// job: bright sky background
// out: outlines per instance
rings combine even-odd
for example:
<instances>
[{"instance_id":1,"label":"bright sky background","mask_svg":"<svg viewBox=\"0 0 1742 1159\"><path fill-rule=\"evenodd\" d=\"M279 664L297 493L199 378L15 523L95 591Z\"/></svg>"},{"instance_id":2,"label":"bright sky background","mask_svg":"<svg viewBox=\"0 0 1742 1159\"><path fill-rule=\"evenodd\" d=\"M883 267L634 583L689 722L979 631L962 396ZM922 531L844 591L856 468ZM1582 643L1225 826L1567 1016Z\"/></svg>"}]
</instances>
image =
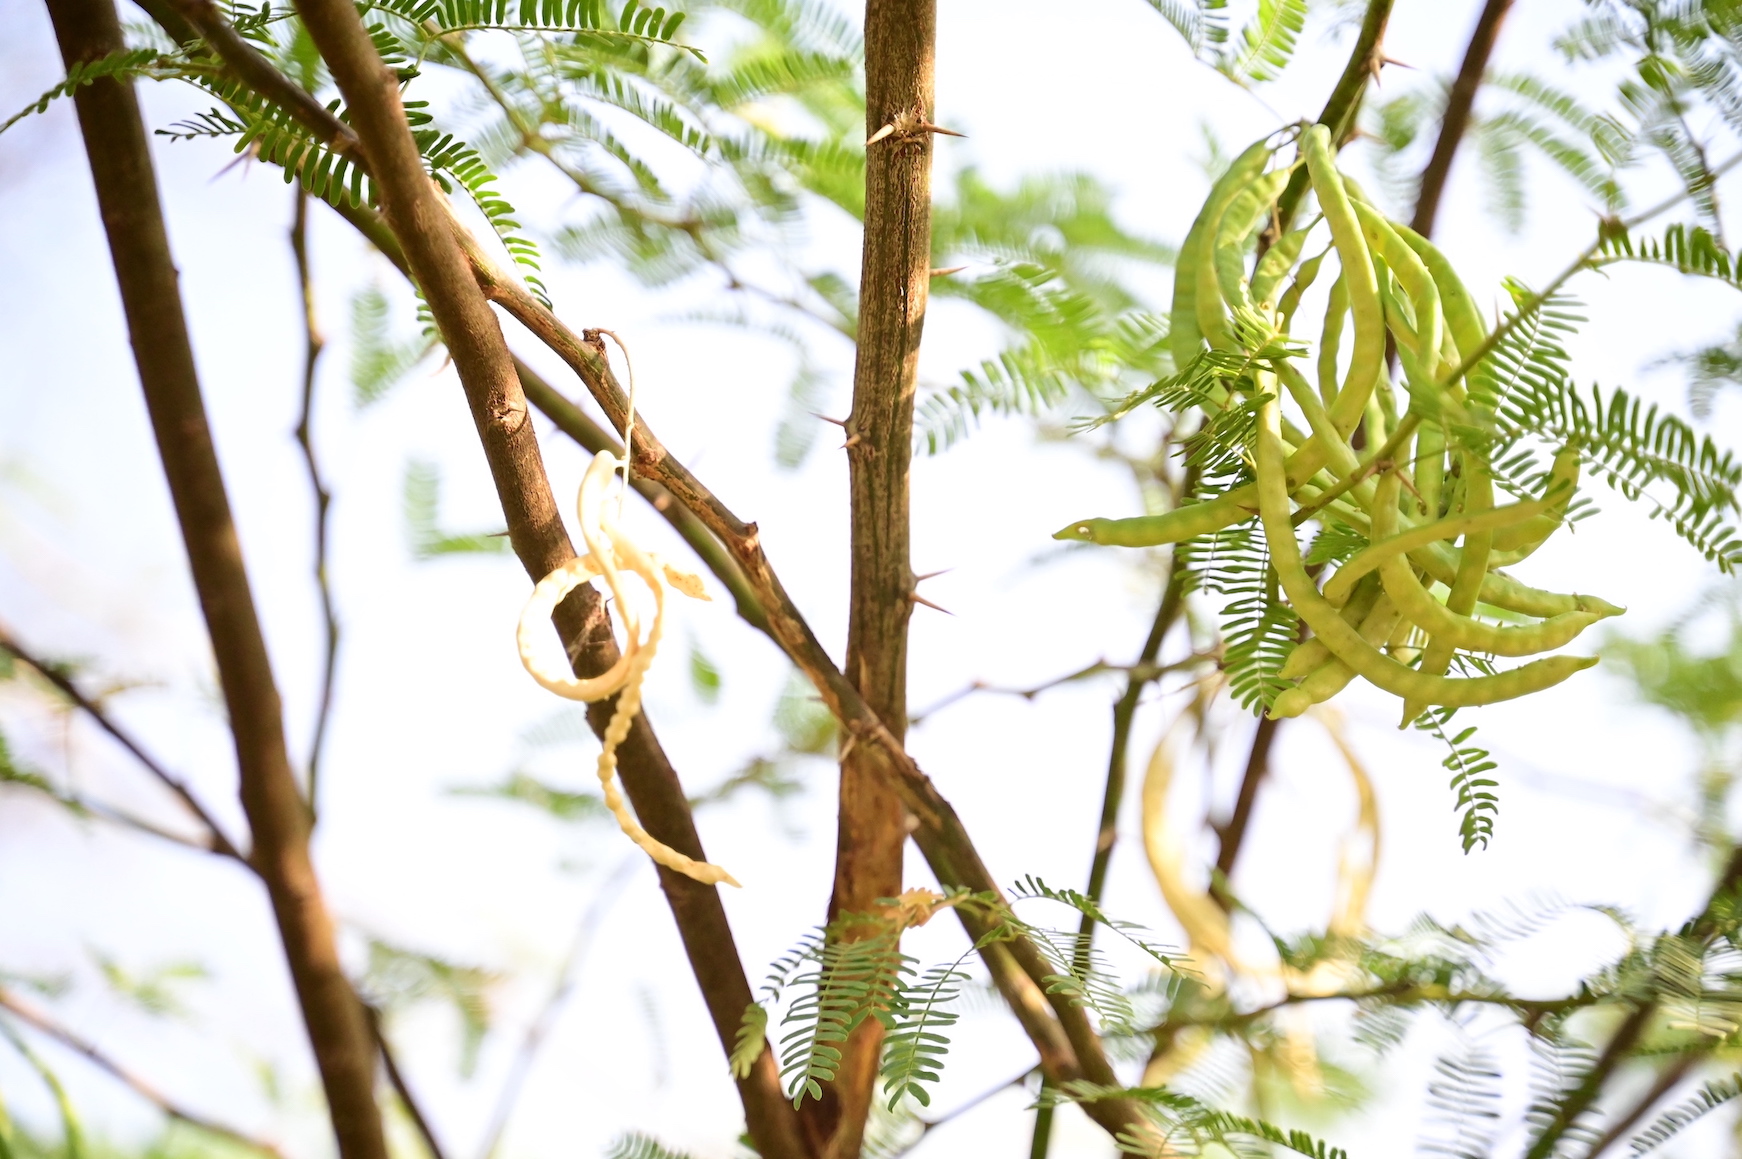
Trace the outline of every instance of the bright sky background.
<instances>
[{"instance_id":1,"label":"bright sky background","mask_svg":"<svg viewBox=\"0 0 1742 1159\"><path fill-rule=\"evenodd\" d=\"M352 293L397 277L336 218L315 210L315 264L328 347L316 434L334 494L333 566L345 641L316 855L357 967L366 935L502 971L492 1036L472 1081L459 1079L453 1015L434 1006L395 1025L402 1055L454 1159L472 1159L520 1029L540 1005L582 914L620 863L631 868L521 1102L505 1155L597 1155L622 1130L641 1129L707 1157L731 1155L741 1115L652 874L606 824L565 829L523 807L454 798L451 787L492 783L531 758L521 734L563 710L519 671L510 638L527 583L511 557L414 563L404 537L399 486L409 459L442 466L444 525L470 531L501 523L453 375L421 372L368 412L351 406L345 337ZM34 646L134 686L114 708L238 830L232 764L205 643L140 399L71 106L63 103L0 140L0 618ZM39 798L0 793L0 972L75 976L57 1011L185 1104L281 1141L299 1159L331 1148L268 911L257 887L225 864L72 821ZM1370 917L1393 930L1424 909L1448 920L1540 891L1621 905L1647 923L1678 924L1708 883L1684 833L1696 748L1659 713L1632 705L1622 681L1599 670L1525 702L1470 714L1501 761L1502 808L1494 847L1463 857L1435 742L1395 731L1395 704L1359 686L1338 700L1379 789L1386 845ZM1120 215L1138 233L1177 242L1203 194L1201 123L1235 147L1319 106L1344 56L1315 23L1289 76L1257 101L1191 61L1176 36L1141 0L941 0L937 119L970 135L939 143L940 168L976 163L999 186L1040 170L1088 170L1118 189ZM918 709L976 680L1017 687L1136 652L1157 598L1152 580L1116 550L1059 554L1047 536L1072 518L1139 510L1127 478L1067 446L1037 447L1025 424L995 422L949 455L916 463L914 557L928 596L956 613L915 615L911 688ZM289 250L290 191L272 172L235 166L222 146L156 143L156 156L209 405L298 753L313 712L320 634L310 572L310 502L292 439L301 347ZM711 282L661 296L602 265L577 269L549 261L546 281L568 322L612 327L633 344L644 412L671 448L762 531L772 562L837 656L846 592L845 457L821 448L796 475L773 466L770 439L792 365L786 350L743 334L673 320L717 296ZM910 747L963 816L994 874L1080 886L1088 866L1115 687L1109 679L1022 699L972 696L916 728ZM647 700L663 741L692 791L717 783L773 742L768 716L787 675L784 659L719 603L685 604ZM700 817L709 853L746 884L725 899L751 979L823 916L833 844L832 767L813 762L802 796L776 806L750 794ZM1353 793L1320 728L1306 722L1284 730L1237 884L1279 931L1323 924ZM1575 283L1593 320L1574 348L1580 373L1685 411L1680 378L1648 363L1728 333L1739 304L1719 287L1630 268ZM1632 609L1622 625L1635 635L1674 618L1716 575L1691 549L1603 493L1607 512L1520 569L1540 587L1592 591ZM1509 272L1540 283L1589 241L1595 218L1579 192L1537 166L1526 233L1509 237L1484 214L1473 164L1459 164L1441 221L1440 242L1484 295ZM151 783L81 721L63 728L18 699L0 700L0 721L24 753L96 795L173 819ZM1383 1094L1331 1136L1358 1157L1403 1154L1419 1128L1433 1035L1371 1073ZM1010 1021L982 1002L965 1021L935 1105L945 1112L1029 1067L1033 1055ZM0 113L19 107L62 75L43 11L23 2L0 4ZM1405 2L1393 18L1388 54L1432 73L1455 69L1476 5ZM1619 945L1597 919L1568 919L1518 959L1509 975L1530 992L1554 993ZM186 988L187 1022L150 1020L105 993L92 957L108 954L136 972L191 959L211 974ZM1029 1127L1022 1092L1010 1089L932 1134L916 1155L1022 1154ZM97 1134L126 1142L156 1130L145 1105L64 1053L49 1051ZM929 318L922 377L937 384L994 349L987 325L948 303ZM1176 936L1142 857L1130 808L1112 876L1110 910ZM1580 4L1521 4L1502 36L1496 67L1556 69L1546 45ZM26 1122L49 1129L52 1109L17 1057L0 1047L0 1091ZM526 167L506 187L533 224L574 212L566 192ZM685 678L684 641L694 639L724 670L723 700L701 705ZM537 758L543 774L580 786L591 778L591 741ZM144 89L154 127L206 107L189 88ZM1106 1138L1072 1113L1064 1116L1055 1156L1106 1155ZM557 494L573 494L585 457L556 436L544 443ZM959 953L960 929L944 919L910 940L927 962ZM842 268L857 269L854 231L825 220L814 242ZM1140 715L1133 751L1140 762L1179 702L1174 695ZM814 353L840 376L828 410L843 414L851 353L840 343ZM1742 411L1726 401L1710 425L1722 442L1742 443ZM535 359L565 391L579 386L550 359ZM656 540L665 528L642 509L631 517ZM931 884L920 857L909 852L909 881Z\"/></svg>"}]
</instances>

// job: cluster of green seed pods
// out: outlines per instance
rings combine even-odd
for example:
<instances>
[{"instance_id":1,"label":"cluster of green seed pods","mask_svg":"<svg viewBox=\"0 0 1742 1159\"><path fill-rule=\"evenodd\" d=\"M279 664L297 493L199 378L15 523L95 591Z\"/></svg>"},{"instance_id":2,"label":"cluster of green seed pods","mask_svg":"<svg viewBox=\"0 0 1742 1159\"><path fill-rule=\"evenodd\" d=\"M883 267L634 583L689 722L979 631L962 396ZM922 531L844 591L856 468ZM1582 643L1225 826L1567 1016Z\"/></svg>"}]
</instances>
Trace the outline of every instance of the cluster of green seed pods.
<instances>
[{"instance_id":1,"label":"cluster of green seed pods","mask_svg":"<svg viewBox=\"0 0 1742 1159\"><path fill-rule=\"evenodd\" d=\"M1335 695L1358 676L1402 699L1406 726L1432 705L1453 708L1498 702L1548 688L1596 662L1593 657L1549 656L1491 674L1449 676L1454 657L1526 657L1561 649L1589 625L1622 610L1594 597L1537 591L1496 569L1525 559L1562 526L1579 479L1580 447L1561 446L1538 495L1496 506L1489 419L1481 395L1466 386L1492 345L1482 314L1444 255L1423 237L1383 216L1336 167L1328 132L1314 125L1301 131L1294 165L1271 166L1277 150L1267 138L1245 151L1213 188L1180 250L1169 339L1177 368L1199 385L1193 398L1206 424L1241 411L1256 418L1243 450L1249 480L1159 516L1077 521L1055 537L1128 547L1180 543L1258 518L1278 591L1311 634L1287 656L1269 711L1291 717ZM1280 235L1247 272L1260 233L1279 219L1278 200L1297 167L1303 165L1321 215L1305 228ZM1363 546L1329 570L1307 568L1296 533L1309 520L1340 527ZM1316 386L1299 366L1309 353L1290 332L1307 291L1333 264L1334 268L1314 366ZM1191 375L1206 358L1242 367L1238 374ZM1285 392L1307 425L1302 430L1282 414ZM1307 243L1329 232L1324 252L1302 261ZM1388 345L1395 350L1402 381L1388 371Z\"/></svg>"}]
</instances>

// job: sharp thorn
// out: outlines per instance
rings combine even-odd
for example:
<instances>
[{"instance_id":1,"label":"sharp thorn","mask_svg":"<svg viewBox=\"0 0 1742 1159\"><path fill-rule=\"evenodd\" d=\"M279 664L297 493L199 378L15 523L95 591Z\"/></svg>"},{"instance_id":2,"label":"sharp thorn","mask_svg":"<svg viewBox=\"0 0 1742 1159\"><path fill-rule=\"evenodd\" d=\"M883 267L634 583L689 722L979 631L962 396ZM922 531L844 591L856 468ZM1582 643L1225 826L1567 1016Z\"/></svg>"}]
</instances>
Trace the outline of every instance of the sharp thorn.
<instances>
[{"instance_id":1,"label":"sharp thorn","mask_svg":"<svg viewBox=\"0 0 1742 1159\"><path fill-rule=\"evenodd\" d=\"M943 268L934 268L930 270L930 276L935 277L948 276L970 268L966 265Z\"/></svg>"},{"instance_id":2,"label":"sharp thorn","mask_svg":"<svg viewBox=\"0 0 1742 1159\"><path fill-rule=\"evenodd\" d=\"M847 420L838 419L816 412L809 412L816 418L820 420L840 427L844 429L847 427Z\"/></svg>"},{"instance_id":3,"label":"sharp thorn","mask_svg":"<svg viewBox=\"0 0 1742 1159\"><path fill-rule=\"evenodd\" d=\"M868 147L892 135L895 131L895 125L892 123L884 126L866 140L866 146Z\"/></svg>"},{"instance_id":4,"label":"sharp thorn","mask_svg":"<svg viewBox=\"0 0 1742 1159\"><path fill-rule=\"evenodd\" d=\"M936 571L914 576L914 582L921 582L947 573L953 570L953 568L945 568Z\"/></svg>"},{"instance_id":5,"label":"sharp thorn","mask_svg":"<svg viewBox=\"0 0 1742 1159\"><path fill-rule=\"evenodd\" d=\"M852 433L842 445L841 450L847 450L858 444L862 441L860 435Z\"/></svg>"},{"instance_id":6,"label":"sharp thorn","mask_svg":"<svg viewBox=\"0 0 1742 1159\"><path fill-rule=\"evenodd\" d=\"M1414 71L1416 71L1417 67L1406 62L1387 56L1382 56L1380 59L1382 65L1390 65Z\"/></svg>"},{"instance_id":7,"label":"sharp thorn","mask_svg":"<svg viewBox=\"0 0 1742 1159\"><path fill-rule=\"evenodd\" d=\"M909 599L914 603L923 605L948 615L954 616L954 613L917 593L909 593Z\"/></svg>"},{"instance_id":8,"label":"sharp thorn","mask_svg":"<svg viewBox=\"0 0 1742 1159\"><path fill-rule=\"evenodd\" d=\"M918 126L922 130L927 132L961 138L965 138L966 134L927 122L920 122Z\"/></svg>"}]
</instances>

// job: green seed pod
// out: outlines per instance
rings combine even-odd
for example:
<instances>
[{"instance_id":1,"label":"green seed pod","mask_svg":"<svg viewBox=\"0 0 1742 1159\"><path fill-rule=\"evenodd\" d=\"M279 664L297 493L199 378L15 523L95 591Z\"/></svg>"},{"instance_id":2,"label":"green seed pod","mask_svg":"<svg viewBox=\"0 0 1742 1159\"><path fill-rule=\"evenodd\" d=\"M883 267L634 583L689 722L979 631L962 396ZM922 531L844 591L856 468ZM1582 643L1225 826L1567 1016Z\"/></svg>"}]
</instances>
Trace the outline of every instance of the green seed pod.
<instances>
[{"instance_id":1,"label":"green seed pod","mask_svg":"<svg viewBox=\"0 0 1742 1159\"><path fill-rule=\"evenodd\" d=\"M1198 326L1196 297L1199 267L1213 260L1208 251L1214 238L1216 227L1228 205L1243 187L1261 173L1274 151L1266 139L1259 141L1242 152L1214 184L1204 205L1187 234L1176 261L1169 344L1175 366L1183 370L1201 351L1203 336Z\"/></svg>"}]
</instances>

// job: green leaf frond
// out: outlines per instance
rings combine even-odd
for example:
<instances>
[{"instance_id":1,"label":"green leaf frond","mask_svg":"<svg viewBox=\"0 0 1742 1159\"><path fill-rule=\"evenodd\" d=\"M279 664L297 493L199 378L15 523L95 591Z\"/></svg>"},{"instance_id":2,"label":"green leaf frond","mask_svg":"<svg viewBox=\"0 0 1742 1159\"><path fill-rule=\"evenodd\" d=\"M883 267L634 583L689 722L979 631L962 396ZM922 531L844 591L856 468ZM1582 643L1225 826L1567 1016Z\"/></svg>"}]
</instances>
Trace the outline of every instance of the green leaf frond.
<instances>
[{"instance_id":1,"label":"green leaf frond","mask_svg":"<svg viewBox=\"0 0 1742 1159\"><path fill-rule=\"evenodd\" d=\"M1599 1134L1591 1121L1594 1117L1590 1109L1569 1120L1569 1102L1578 1092L1597 1064L1598 1053L1592 1046L1566 1033L1563 1028L1550 1027L1530 1040L1531 1056L1530 1101L1525 1116L1529 1129L1530 1153L1547 1156L1566 1154L1575 1148L1582 1154L1597 1141Z\"/></svg>"},{"instance_id":2,"label":"green leaf frond","mask_svg":"<svg viewBox=\"0 0 1742 1159\"><path fill-rule=\"evenodd\" d=\"M1497 782L1488 776L1498 768L1488 751L1470 743L1476 732L1475 727L1466 727L1453 736L1447 732L1454 710L1437 707L1428 710L1416 722L1415 727L1436 736L1449 750L1441 765L1451 774L1449 786L1455 795L1454 809L1460 811L1459 834L1464 854L1470 853L1479 843L1485 849L1491 840L1498 809Z\"/></svg>"},{"instance_id":3,"label":"green leaf frond","mask_svg":"<svg viewBox=\"0 0 1742 1159\"><path fill-rule=\"evenodd\" d=\"M902 987L890 1014L889 1026L885 1039L881 1073L889 1111L894 1111L904 1098L911 1098L921 1106L930 1106L930 1096L925 1085L938 1083L950 1040L946 1033L958 1020L959 1014L948 1007L958 999L963 985L970 977L959 968L966 955L952 963L931 967L910 984Z\"/></svg>"},{"instance_id":4,"label":"green leaf frond","mask_svg":"<svg viewBox=\"0 0 1742 1159\"><path fill-rule=\"evenodd\" d=\"M408 540L414 560L425 561L448 555L467 554L500 554L508 550L508 538L504 535L481 532L457 534L442 530L439 525L441 474L433 463L414 460L407 463L402 486L403 508Z\"/></svg>"},{"instance_id":5,"label":"green leaf frond","mask_svg":"<svg viewBox=\"0 0 1742 1159\"><path fill-rule=\"evenodd\" d=\"M1257 11L1241 29L1234 49L1217 55L1216 68L1241 86L1266 83L1278 78L1292 59L1308 13L1308 0L1259 0Z\"/></svg>"},{"instance_id":6,"label":"green leaf frond","mask_svg":"<svg viewBox=\"0 0 1742 1159\"><path fill-rule=\"evenodd\" d=\"M686 18L685 12L645 6L638 0L627 0L615 21L602 0L369 0L372 10L393 15L438 37L477 31L500 31L530 33L569 33L577 39L628 42L639 44L668 44ZM702 60L706 59L700 49L686 45L672 45Z\"/></svg>"},{"instance_id":7,"label":"green leaf frond","mask_svg":"<svg viewBox=\"0 0 1742 1159\"><path fill-rule=\"evenodd\" d=\"M457 786L448 791L455 796L495 799L525 804L558 820L566 822L592 821L609 817L609 811L599 793L559 788L525 772L515 772L497 785Z\"/></svg>"},{"instance_id":8,"label":"green leaf frond","mask_svg":"<svg viewBox=\"0 0 1742 1159\"><path fill-rule=\"evenodd\" d=\"M187 75L186 66L163 53L157 48L134 48L120 50L92 60L74 64L64 80L50 88L34 101L0 124L1 134L20 121L44 113L57 100L72 96L79 88L105 78L128 80L141 77L152 79Z\"/></svg>"},{"instance_id":9,"label":"green leaf frond","mask_svg":"<svg viewBox=\"0 0 1742 1159\"><path fill-rule=\"evenodd\" d=\"M753 1001L745 1009L735 1036L734 1045L729 1058L729 1067L734 1077L741 1080L748 1077L767 1045L768 1012L766 1007Z\"/></svg>"},{"instance_id":10,"label":"green leaf frond","mask_svg":"<svg viewBox=\"0 0 1742 1159\"><path fill-rule=\"evenodd\" d=\"M1180 544L1180 566L1186 571L1190 590L1231 597L1218 609L1224 648L1221 663L1236 702L1249 711L1265 711L1289 684L1276 675L1299 640L1299 616L1281 598L1263 534L1255 519Z\"/></svg>"},{"instance_id":11,"label":"green leaf frond","mask_svg":"<svg viewBox=\"0 0 1742 1159\"><path fill-rule=\"evenodd\" d=\"M1043 900L1066 906L1110 930L1169 970L1180 971L1180 954L1172 948L1151 940L1147 928L1137 923L1109 917L1096 900L1074 889L1050 887L1039 877L1028 875L1013 884L1009 892L1012 902Z\"/></svg>"},{"instance_id":12,"label":"green leaf frond","mask_svg":"<svg viewBox=\"0 0 1742 1159\"><path fill-rule=\"evenodd\" d=\"M1346 524L1327 518L1322 520L1318 531L1310 543L1303 561L1309 566L1321 566L1344 562L1369 545L1368 537Z\"/></svg>"},{"instance_id":13,"label":"green leaf frond","mask_svg":"<svg viewBox=\"0 0 1742 1159\"><path fill-rule=\"evenodd\" d=\"M781 1076L789 1097L798 1105L805 1097L822 1098L821 1084L833 1081L842 1057L842 1044L866 1018L876 1018L887 1027L894 1023L904 987L914 974L913 960L899 950L899 930L888 920L846 914L831 925L813 932L775 963L764 989L767 1007L774 1005L788 988L796 994L780 1023Z\"/></svg>"},{"instance_id":14,"label":"green leaf frond","mask_svg":"<svg viewBox=\"0 0 1742 1159\"><path fill-rule=\"evenodd\" d=\"M637 1132L632 1132L618 1137L606 1152L605 1159L694 1159L690 1154L669 1148L652 1136Z\"/></svg>"},{"instance_id":15,"label":"green leaf frond","mask_svg":"<svg viewBox=\"0 0 1742 1159\"><path fill-rule=\"evenodd\" d=\"M1460 1034L1458 1048L1435 1059L1435 1075L1427 1087L1429 1134L1417 1143L1417 1153L1446 1156L1452 1159L1485 1159L1493 1153L1505 1080L1494 1056L1484 1045Z\"/></svg>"},{"instance_id":16,"label":"green leaf frond","mask_svg":"<svg viewBox=\"0 0 1742 1159\"><path fill-rule=\"evenodd\" d=\"M403 341L394 339L391 323L392 306L386 294L376 285L360 291L352 300L350 373L356 406L363 409L381 400L435 350L437 344L426 336Z\"/></svg>"},{"instance_id":17,"label":"green leaf frond","mask_svg":"<svg viewBox=\"0 0 1742 1159\"><path fill-rule=\"evenodd\" d=\"M1631 1153L1635 1157L1645 1155L1661 1147L1689 1126L1706 1115L1742 1095L1742 1074L1736 1074L1727 1079L1708 1082L1691 1097L1664 1113L1647 1128L1630 1141Z\"/></svg>"},{"instance_id":18,"label":"green leaf frond","mask_svg":"<svg viewBox=\"0 0 1742 1159\"><path fill-rule=\"evenodd\" d=\"M1629 500L1644 500L1653 518L1661 518L1726 574L1742 562L1742 539L1736 528L1738 486L1742 486L1742 465L1708 438L1699 437L1685 422L1618 389L1606 391L1596 385L1583 393L1572 383L1564 340L1581 319L1572 300L1559 295L1540 302L1516 282L1507 285L1519 307L1520 319L1470 377L1472 403L1492 418L1491 431L1454 430L1453 435L1485 446L1500 484L1516 494L1527 495L1543 476L1542 458L1523 445L1528 441L1581 447L1586 467ZM1690 262L1698 260L1692 238L1684 250Z\"/></svg>"},{"instance_id":19,"label":"green leaf frond","mask_svg":"<svg viewBox=\"0 0 1742 1159\"><path fill-rule=\"evenodd\" d=\"M1078 1080L1042 1092L1041 1105L1078 1104L1117 1099L1136 1103L1143 1109L1149 1129L1144 1135L1123 1131L1117 1139L1122 1153L1134 1154L1200 1153L1204 1148L1215 1144L1240 1157L1265 1154L1267 1144L1316 1159L1348 1159L1345 1152L1299 1129L1286 1129L1267 1121L1212 1108L1191 1096L1167 1087L1117 1087Z\"/></svg>"},{"instance_id":20,"label":"green leaf frond","mask_svg":"<svg viewBox=\"0 0 1742 1159\"><path fill-rule=\"evenodd\" d=\"M1225 12L1226 0L1148 0L1149 4L1175 29L1195 55L1203 59L1209 51L1225 43L1228 37L1227 21Z\"/></svg>"},{"instance_id":21,"label":"green leaf frond","mask_svg":"<svg viewBox=\"0 0 1742 1159\"><path fill-rule=\"evenodd\" d=\"M1068 288L1050 269L1025 264L998 269L950 290L951 295L968 299L1024 338L973 370L963 370L960 382L934 391L919 405L915 431L933 453L950 446L974 428L983 414L1041 413L1059 404L1074 387L1092 393L1117 382L1128 373L1153 373L1165 361L1166 320L1141 310L1110 317L1093 298Z\"/></svg>"},{"instance_id":22,"label":"green leaf frond","mask_svg":"<svg viewBox=\"0 0 1742 1159\"><path fill-rule=\"evenodd\" d=\"M369 965L359 986L373 1006L389 1013L421 1002L437 1001L451 1008L460 1022L462 1035L459 1072L463 1078L472 1076L483 1040L493 1025L492 992L502 980L502 975L484 968L457 964L446 959L372 938L369 942Z\"/></svg>"}]
</instances>

